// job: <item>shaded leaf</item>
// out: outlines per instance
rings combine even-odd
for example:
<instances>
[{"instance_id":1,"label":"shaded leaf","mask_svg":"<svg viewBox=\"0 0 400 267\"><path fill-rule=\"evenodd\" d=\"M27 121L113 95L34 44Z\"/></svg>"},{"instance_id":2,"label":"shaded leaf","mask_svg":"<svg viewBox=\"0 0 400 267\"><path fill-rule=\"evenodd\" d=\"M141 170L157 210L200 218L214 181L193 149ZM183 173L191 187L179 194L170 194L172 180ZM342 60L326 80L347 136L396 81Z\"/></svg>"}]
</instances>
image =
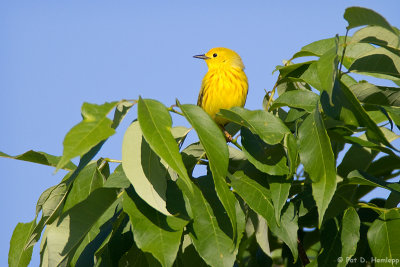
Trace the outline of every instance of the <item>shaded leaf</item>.
<instances>
[{"instance_id":1,"label":"shaded leaf","mask_svg":"<svg viewBox=\"0 0 400 267\"><path fill-rule=\"evenodd\" d=\"M299 129L299 137L298 141L299 145L299 151L301 162L313 182L312 187L313 195L318 208L319 220L319 226L321 226L324 214L336 189L336 176L335 161L331 146L331 144L318 109L309 115L301 125Z\"/></svg>"},{"instance_id":2,"label":"shaded leaf","mask_svg":"<svg viewBox=\"0 0 400 267\"><path fill-rule=\"evenodd\" d=\"M318 263L318 266L336 266L337 262L338 262L338 258L341 254L341 242L340 237L339 225L336 219L332 219L325 222L323 226L321 232L321 245L322 249L320 254L317 259Z\"/></svg>"},{"instance_id":3,"label":"shaded leaf","mask_svg":"<svg viewBox=\"0 0 400 267\"><path fill-rule=\"evenodd\" d=\"M295 213L293 204L290 204L281 217L281 226L279 227L276 222L274 207L271 198L271 194L269 190L254 180L251 179L241 171L239 171L234 173L234 175L229 175L229 179L231 180L231 184L236 193L256 212L265 218L271 231L288 245L293 255L293 259L297 259L298 254L297 247L297 229L298 231L297 217Z\"/></svg>"},{"instance_id":4,"label":"shaded leaf","mask_svg":"<svg viewBox=\"0 0 400 267\"><path fill-rule=\"evenodd\" d=\"M63 212L64 212L73 207L73 206L87 198L91 192L100 187L102 187L103 183L103 177L100 171L99 171L97 162L93 162L86 166L78 175L75 179L69 192L67 197L63 208Z\"/></svg>"},{"instance_id":5,"label":"shaded leaf","mask_svg":"<svg viewBox=\"0 0 400 267\"><path fill-rule=\"evenodd\" d=\"M400 57L384 48L380 47L370 51L364 54L355 60L348 69L353 72L358 73L375 76L379 78L389 76L393 77L397 79L400 78ZM387 76L381 76L385 74Z\"/></svg>"},{"instance_id":6,"label":"shaded leaf","mask_svg":"<svg viewBox=\"0 0 400 267\"><path fill-rule=\"evenodd\" d=\"M171 216L166 216L153 209L148 205L133 192L129 195L124 191L123 198L123 205L124 211L128 213L132 224L132 229L136 245L143 251L149 252L164 266L171 266L175 260L181 239L183 228L187 223L187 221Z\"/></svg>"},{"instance_id":7,"label":"shaded leaf","mask_svg":"<svg viewBox=\"0 0 400 267\"><path fill-rule=\"evenodd\" d=\"M290 131L283 122L272 114L263 110L256 110L252 111L239 107L235 107L229 110L221 109L219 114L225 118L238 124L246 127L250 129L253 133L258 135L263 141L271 145L277 144L283 139L284 135Z\"/></svg>"},{"instance_id":8,"label":"shaded leaf","mask_svg":"<svg viewBox=\"0 0 400 267\"><path fill-rule=\"evenodd\" d=\"M47 235L47 242L49 258L49 265L56 266L62 262L67 261L72 257L71 253L73 253L88 233L93 226L99 219L110 207L115 201L117 196L115 188L99 188L92 193L86 200L76 205L65 213L62 216L56 226L50 229Z\"/></svg>"},{"instance_id":9,"label":"shaded leaf","mask_svg":"<svg viewBox=\"0 0 400 267\"><path fill-rule=\"evenodd\" d=\"M343 261L338 263L338 266L346 266L348 261L356 252L357 244L360 239L360 220L356 210L352 207L347 208L345 211L342 219L341 234L340 238L342 247L341 250L341 256Z\"/></svg>"},{"instance_id":10,"label":"shaded leaf","mask_svg":"<svg viewBox=\"0 0 400 267\"><path fill-rule=\"evenodd\" d=\"M363 42L381 46L388 48L394 49L398 49L400 40L399 36L393 32L379 26L368 26L357 31L352 37L352 42Z\"/></svg>"},{"instance_id":11,"label":"shaded leaf","mask_svg":"<svg viewBox=\"0 0 400 267\"><path fill-rule=\"evenodd\" d=\"M400 107L400 88L395 87L377 86L373 84L366 82L361 82L363 83L358 83L348 88L352 91L359 101L370 104L382 105L387 106L395 106Z\"/></svg>"},{"instance_id":12,"label":"shaded leaf","mask_svg":"<svg viewBox=\"0 0 400 267\"><path fill-rule=\"evenodd\" d=\"M150 147L142 135L142 132L138 121L134 121L128 128L125 133L122 146L122 166L124 172L140 197L152 207L157 210L166 215L171 215L166 208L167 171L160 162L160 159Z\"/></svg>"},{"instance_id":13,"label":"shaded leaf","mask_svg":"<svg viewBox=\"0 0 400 267\"><path fill-rule=\"evenodd\" d=\"M243 147L243 150L248 160L258 169L263 172L273 175L284 175L289 173L289 169L286 163L287 161L285 152L281 144L277 144L272 146L265 143L256 135L252 133L248 128L242 127L241 132L241 139Z\"/></svg>"},{"instance_id":14,"label":"shaded leaf","mask_svg":"<svg viewBox=\"0 0 400 267\"><path fill-rule=\"evenodd\" d=\"M131 184L124 172L122 166L122 164L121 164L117 166L114 171L107 179L103 187L112 188L128 188Z\"/></svg>"},{"instance_id":15,"label":"shaded leaf","mask_svg":"<svg viewBox=\"0 0 400 267\"><path fill-rule=\"evenodd\" d=\"M290 189L291 185L291 181L290 180L286 180L285 177L271 176L272 177L268 177L268 182L270 189L271 195L271 199L273 203L274 207L276 221L279 226L280 222L281 212L288 199Z\"/></svg>"},{"instance_id":16,"label":"shaded leaf","mask_svg":"<svg viewBox=\"0 0 400 267\"><path fill-rule=\"evenodd\" d=\"M338 44L339 40L338 35L335 40L335 46L331 49L324 53L317 62L317 72L319 79L321 83L321 89L327 92L331 97L334 84L336 78L338 62Z\"/></svg>"},{"instance_id":17,"label":"shaded leaf","mask_svg":"<svg viewBox=\"0 0 400 267\"><path fill-rule=\"evenodd\" d=\"M365 172L356 170L349 173L347 181L351 184L355 184L366 185L374 187L381 187L389 190L395 193L400 194L400 184L396 183L390 183L372 176Z\"/></svg>"}]
</instances>

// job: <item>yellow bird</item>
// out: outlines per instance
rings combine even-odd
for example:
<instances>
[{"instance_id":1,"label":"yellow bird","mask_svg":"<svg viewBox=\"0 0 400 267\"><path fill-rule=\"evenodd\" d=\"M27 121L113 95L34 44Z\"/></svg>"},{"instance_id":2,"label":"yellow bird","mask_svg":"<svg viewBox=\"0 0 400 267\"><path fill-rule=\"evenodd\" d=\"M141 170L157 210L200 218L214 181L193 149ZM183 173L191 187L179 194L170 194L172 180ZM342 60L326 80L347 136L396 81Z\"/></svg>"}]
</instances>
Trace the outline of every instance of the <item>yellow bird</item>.
<instances>
[{"instance_id":1,"label":"yellow bird","mask_svg":"<svg viewBox=\"0 0 400 267\"><path fill-rule=\"evenodd\" d=\"M208 71L202 81L201 89L198 98L197 105L203 108L214 120L221 128L228 122L227 120L216 116L220 109L229 109L236 106L243 107L246 101L248 90L248 82L247 77L244 71L244 65L239 55L233 50L226 48L219 47L217 48L213 48L205 54L193 56L196 58L204 59L208 67Z\"/></svg>"}]
</instances>

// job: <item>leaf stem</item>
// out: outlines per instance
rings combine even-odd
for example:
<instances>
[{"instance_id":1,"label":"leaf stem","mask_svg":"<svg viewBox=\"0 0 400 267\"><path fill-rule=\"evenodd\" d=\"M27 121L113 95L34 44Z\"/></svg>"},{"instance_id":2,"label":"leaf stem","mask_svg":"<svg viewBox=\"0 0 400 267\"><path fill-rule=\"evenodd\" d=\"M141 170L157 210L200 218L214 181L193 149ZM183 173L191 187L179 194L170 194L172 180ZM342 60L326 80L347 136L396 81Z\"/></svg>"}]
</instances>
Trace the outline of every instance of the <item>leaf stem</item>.
<instances>
[{"instance_id":1,"label":"leaf stem","mask_svg":"<svg viewBox=\"0 0 400 267\"><path fill-rule=\"evenodd\" d=\"M173 107L176 107L176 105L173 105L169 107L168 110L168 111L178 114L182 116L184 116L183 113L180 112L174 109Z\"/></svg>"},{"instance_id":2,"label":"leaf stem","mask_svg":"<svg viewBox=\"0 0 400 267\"><path fill-rule=\"evenodd\" d=\"M237 140L240 135L237 135L237 137L233 139L232 139L231 143L241 150L243 149L241 145L237 142Z\"/></svg>"},{"instance_id":3,"label":"leaf stem","mask_svg":"<svg viewBox=\"0 0 400 267\"><path fill-rule=\"evenodd\" d=\"M122 160L119 160L107 158L103 158L104 161L115 163L122 163Z\"/></svg>"}]
</instances>

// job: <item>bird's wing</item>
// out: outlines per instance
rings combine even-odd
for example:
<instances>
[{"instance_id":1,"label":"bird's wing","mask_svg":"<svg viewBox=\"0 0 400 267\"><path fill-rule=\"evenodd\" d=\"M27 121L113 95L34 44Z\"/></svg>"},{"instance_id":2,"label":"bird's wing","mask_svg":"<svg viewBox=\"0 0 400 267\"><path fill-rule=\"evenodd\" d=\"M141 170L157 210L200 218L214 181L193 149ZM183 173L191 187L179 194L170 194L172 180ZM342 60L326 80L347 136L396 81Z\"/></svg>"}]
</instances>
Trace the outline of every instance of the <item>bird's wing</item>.
<instances>
[{"instance_id":1,"label":"bird's wing","mask_svg":"<svg viewBox=\"0 0 400 267\"><path fill-rule=\"evenodd\" d=\"M199 93L197 104L198 106L202 107L202 104L204 92L204 82L202 82L201 89Z\"/></svg>"}]
</instances>

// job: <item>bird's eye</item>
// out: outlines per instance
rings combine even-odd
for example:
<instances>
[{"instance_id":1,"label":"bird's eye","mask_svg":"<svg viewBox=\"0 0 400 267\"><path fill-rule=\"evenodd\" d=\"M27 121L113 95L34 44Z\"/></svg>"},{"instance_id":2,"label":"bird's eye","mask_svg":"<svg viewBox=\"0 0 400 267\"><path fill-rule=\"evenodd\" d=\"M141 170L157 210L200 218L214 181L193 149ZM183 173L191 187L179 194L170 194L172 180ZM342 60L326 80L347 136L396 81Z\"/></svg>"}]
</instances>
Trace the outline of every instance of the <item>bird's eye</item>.
<instances>
[{"instance_id":1,"label":"bird's eye","mask_svg":"<svg viewBox=\"0 0 400 267\"><path fill-rule=\"evenodd\" d=\"M215 53L214 52L213 57L217 57L217 53Z\"/></svg>"}]
</instances>

